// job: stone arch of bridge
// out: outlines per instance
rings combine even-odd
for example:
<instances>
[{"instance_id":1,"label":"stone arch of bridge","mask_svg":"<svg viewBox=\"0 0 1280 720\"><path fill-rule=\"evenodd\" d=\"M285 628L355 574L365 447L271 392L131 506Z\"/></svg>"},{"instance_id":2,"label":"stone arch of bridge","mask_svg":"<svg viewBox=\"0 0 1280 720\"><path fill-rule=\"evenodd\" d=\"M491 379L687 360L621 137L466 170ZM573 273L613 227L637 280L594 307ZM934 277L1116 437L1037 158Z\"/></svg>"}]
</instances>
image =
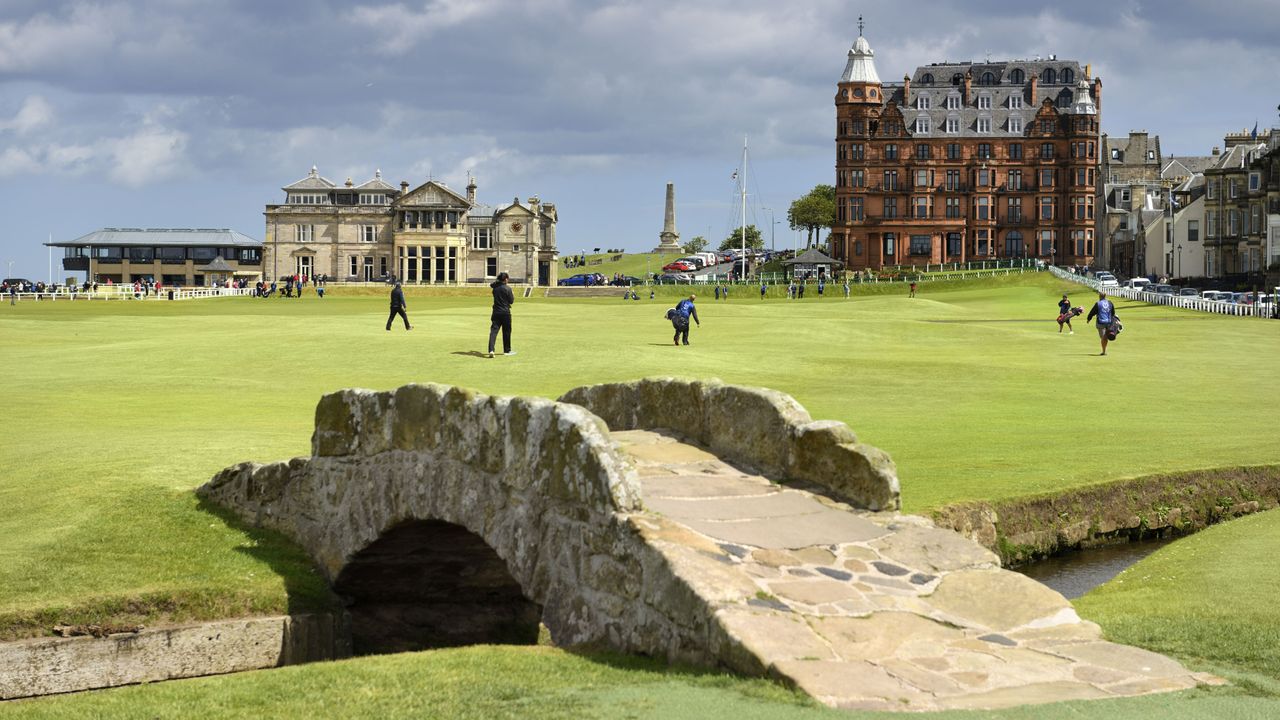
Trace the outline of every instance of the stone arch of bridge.
<instances>
[{"instance_id":1,"label":"stone arch of bridge","mask_svg":"<svg viewBox=\"0 0 1280 720\"><path fill-rule=\"evenodd\" d=\"M399 522L352 556L333 581L333 589L343 600L349 616L353 652L360 654L399 652L475 644L536 644L543 607L529 598L504 561L482 537L453 522L428 519Z\"/></svg>"}]
</instances>

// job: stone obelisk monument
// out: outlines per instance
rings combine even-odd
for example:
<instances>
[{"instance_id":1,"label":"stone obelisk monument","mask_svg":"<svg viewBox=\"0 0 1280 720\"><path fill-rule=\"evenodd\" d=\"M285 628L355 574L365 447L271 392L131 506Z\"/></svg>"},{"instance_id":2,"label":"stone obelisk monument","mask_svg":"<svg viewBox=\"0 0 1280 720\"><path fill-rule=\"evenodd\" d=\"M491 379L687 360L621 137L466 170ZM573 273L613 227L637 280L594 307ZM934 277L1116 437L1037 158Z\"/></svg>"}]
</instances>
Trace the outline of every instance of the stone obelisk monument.
<instances>
[{"instance_id":1,"label":"stone obelisk monument","mask_svg":"<svg viewBox=\"0 0 1280 720\"><path fill-rule=\"evenodd\" d=\"M666 199L664 221L664 228L660 235L660 245L651 252L658 253L680 253L681 249L678 241L680 235L676 232L674 198L674 183L668 182L666 186Z\"/></svg>"}]
</instances>

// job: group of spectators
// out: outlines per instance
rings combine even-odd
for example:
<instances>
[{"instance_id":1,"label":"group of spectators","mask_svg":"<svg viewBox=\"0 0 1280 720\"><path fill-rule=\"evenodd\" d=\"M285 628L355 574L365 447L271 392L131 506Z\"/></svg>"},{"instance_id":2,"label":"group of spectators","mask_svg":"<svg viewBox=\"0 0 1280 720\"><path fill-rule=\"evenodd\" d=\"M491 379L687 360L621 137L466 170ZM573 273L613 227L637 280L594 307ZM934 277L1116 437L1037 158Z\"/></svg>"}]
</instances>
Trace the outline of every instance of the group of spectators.
<instances>
[{"instance_id":1,"label":"group of spectators","mask_svg":"<svg viewBox=\"0 0 1280 720\"><path fill-rule=\"evenodd\" d=\"M586 265L586 257L584 253L577 256L571 256L564 258L564 266L566 269L570 269Z\"/></svg>"},{"instance_id":2,"label":"group of spectators","mask_svg":"<svg viewBox=\"0 0 1280 720\"><path fill-rule=\"evenodd\" d=\"M305 287L309 284L313 285L318 297L323 298L327 281L327 276L322 275L312 278L307 275L296 274L282 277L279 282L273 281L269 283L260 281L255 284L253 296L266 298L279 293L279 297L286 298L301 298Z\"/></svg>"}]
</instances>

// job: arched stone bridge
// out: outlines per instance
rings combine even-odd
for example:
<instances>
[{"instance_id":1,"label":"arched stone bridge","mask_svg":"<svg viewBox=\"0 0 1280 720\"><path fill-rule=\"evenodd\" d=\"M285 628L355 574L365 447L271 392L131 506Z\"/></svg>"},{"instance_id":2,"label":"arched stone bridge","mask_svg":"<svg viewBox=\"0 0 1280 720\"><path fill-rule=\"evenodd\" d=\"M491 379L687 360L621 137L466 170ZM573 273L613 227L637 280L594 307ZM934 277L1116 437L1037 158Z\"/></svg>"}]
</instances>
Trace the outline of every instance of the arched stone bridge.
<instances>
[{"instance_id":1,"label":"arched stone bridge","mask_svg":"<svg viewBox=\"0 0 1280 720\"><path fill-rule=\"evenodd\" d=\"M357 653L489 642L534 642L542 623L558 645L593 645L785 679L831 705L887 709L986 707L1183 689L1208 680L1155 653L1103 642L1096 625L1081 620L1061 596L1023 576L999 569L996 556L958 535L934 528L926 519L898 514L898 480L887 454L863 444L841 422L813 421L795 400L773 390L662 378L574 389L555 402L540 398L487 396L456 387L411 384L389 392L348 390L326 395L317 407L311 457L264 465L245 463L224 470L198 491L255 525L279 530L306 548L347 604Z\"/></svg>"}]
</instances>

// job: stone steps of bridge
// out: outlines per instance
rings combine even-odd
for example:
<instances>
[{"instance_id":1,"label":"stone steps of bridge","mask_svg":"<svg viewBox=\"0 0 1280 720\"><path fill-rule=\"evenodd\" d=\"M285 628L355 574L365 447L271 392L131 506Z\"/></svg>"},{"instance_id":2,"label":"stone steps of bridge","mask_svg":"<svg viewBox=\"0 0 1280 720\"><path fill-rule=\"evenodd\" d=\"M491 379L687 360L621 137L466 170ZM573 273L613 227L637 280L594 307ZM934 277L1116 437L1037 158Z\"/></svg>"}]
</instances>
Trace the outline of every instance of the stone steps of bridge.
<instances>
[{"instance_id":1,"label":"stone steps of bridge","mask_svg":"<svg viewBox=\"0 0 1280 720\"><path fill-rule=\"evenodd\" d=\"M916 515L857 511L844 504L735 467L706 450L658 431L611 431L612 441L636 464L645 509L661 517L649 522L650 542L660 548L672 543L716 563L679 563L682 577L702 599L739 652L748 653L759 667L835 707L882 710L990 709L1025 704L1130 696L1221 683L1216 677L1190 672L1175 661L1153 652L1103 641L1098 625L1081 619L1062 595L1020 574L1001 569L995 554Z\"/></svg>"}]
</instances>

